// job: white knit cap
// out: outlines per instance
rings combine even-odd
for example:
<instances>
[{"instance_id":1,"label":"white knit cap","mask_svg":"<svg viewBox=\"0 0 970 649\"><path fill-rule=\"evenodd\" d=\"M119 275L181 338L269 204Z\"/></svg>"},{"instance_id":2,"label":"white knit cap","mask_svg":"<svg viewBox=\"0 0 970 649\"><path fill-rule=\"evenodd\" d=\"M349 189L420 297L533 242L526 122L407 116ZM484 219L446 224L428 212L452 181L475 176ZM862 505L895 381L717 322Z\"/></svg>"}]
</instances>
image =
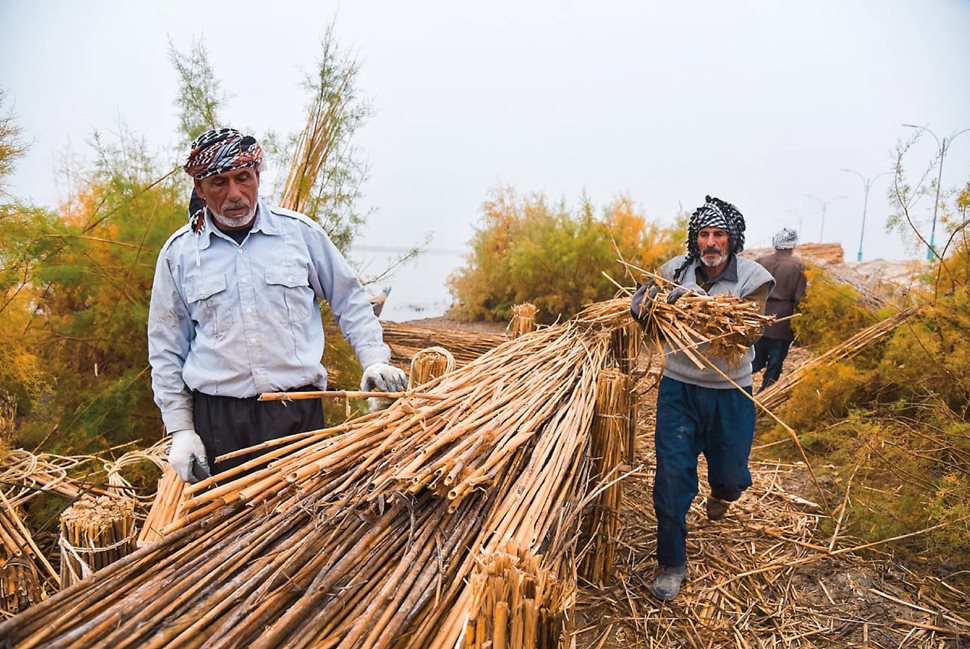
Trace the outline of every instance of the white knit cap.
<instances>
[{"instance_id":1,"label":"white knit cap","mask_svg":"<svg viewBox=\"0 0 970 649\"><path fill-rule=\"evenodd\" d=\"M772 242L774 248L780 250L789 250L794 248L798 241L798 236L796 231L792 229L784 228L773 237Z\"/></svg>"}]
</instances>

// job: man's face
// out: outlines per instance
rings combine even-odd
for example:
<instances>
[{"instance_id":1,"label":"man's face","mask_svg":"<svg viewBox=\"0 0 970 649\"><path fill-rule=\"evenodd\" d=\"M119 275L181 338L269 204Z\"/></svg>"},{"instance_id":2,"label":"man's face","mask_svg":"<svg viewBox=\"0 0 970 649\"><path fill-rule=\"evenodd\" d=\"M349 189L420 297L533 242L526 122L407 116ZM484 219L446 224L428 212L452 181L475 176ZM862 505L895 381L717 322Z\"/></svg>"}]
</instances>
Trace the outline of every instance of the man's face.
<instances>
[{"instance_id":1,"label":"man's face","mask_svg":"<svg viewBox=\"0 0 970 649\"><path fill-rule=\"evenodd\" d=\"M697 240L698 249L699 249L702 263L707 267L712 268L717 268L727 261L729 253L729 234L725 229L716 227L703 227L698 231Z\"/></svg>"},{"instance_id":2,"label":"man's face","mask_svg":"<svg viewBox=\"0 0 970 649\"><path fill-rule=\"evenodd\" d=\"M196 189L205 201L214 218L222 225L230 227L243 227L249 224L255 214L257 203L259 180L259 172L253 168L240 168L196 181Z\"/></svg>"}]
</instances>

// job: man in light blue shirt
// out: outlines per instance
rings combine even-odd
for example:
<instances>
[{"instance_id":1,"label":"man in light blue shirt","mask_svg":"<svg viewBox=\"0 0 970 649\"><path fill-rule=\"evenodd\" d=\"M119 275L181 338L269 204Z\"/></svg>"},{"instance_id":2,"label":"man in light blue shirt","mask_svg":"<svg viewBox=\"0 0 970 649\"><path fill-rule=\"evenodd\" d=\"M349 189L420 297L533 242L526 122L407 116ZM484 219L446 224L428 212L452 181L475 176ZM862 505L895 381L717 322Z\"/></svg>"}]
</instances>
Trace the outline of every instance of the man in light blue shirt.
<instances>
[{"instance_id":1,"label":"man in light blue shirt","mask_svg":"<svg viewBox=\"0 0 970 649\"><path fill-rule=\"evenodd\" d=\"M397 391L407 388L406 374L388 364L390 356L379 323L355 274L319 224L299 213L268 206L257 197L262 153L256 140L231 128L207 131L194 142L184 169L194 179L195 191L203 206L193 211L189 224L176 231L159 252L148 322L149 354L155 399L172 442L169 461L184 481L195 482L210 475L210 461L219 455L288 434L324 427L320 400L288 402L256 402L259 393L304 389L325 389L328 375L322 364L323 331L318 302L328 300L335 319L363 365L362 390ZM215 471L225 470L249 458L240 458L212 466Z\"/></svg>"}]
</instances>

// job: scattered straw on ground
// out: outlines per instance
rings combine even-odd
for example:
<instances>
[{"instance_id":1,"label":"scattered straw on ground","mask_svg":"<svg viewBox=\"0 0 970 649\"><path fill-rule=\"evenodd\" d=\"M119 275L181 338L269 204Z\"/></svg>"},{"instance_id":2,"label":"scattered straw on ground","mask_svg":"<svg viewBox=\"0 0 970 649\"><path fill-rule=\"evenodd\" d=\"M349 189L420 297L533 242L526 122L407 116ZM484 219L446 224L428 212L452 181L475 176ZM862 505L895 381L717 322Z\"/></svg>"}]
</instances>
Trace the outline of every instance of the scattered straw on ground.
<instances>
[{"instance_id":1,"label":"scattered straw on ground","mask_svg":"<svg viewBox=\"0 0 970 649\"><path fill-rule=\"evenodd\" d=\"M577 608L576 646L580 648L683 647L962 647L970 638L970 597L941 580L915 574L878 553L875 559L852 550L863 542L838 535L830 553L831 536L821 533L822 511L809 500L813 492L798 493L797 485L809 484L804 464L752 463L753 485L721 522L707 522L704 510L706 468L701 458L700 492L688 517L689 574L681 595L672 603L662 604L648 593L655 570L655 521L651 496L654 461L655 392L650 391L642 396L637 460L644 468L631 478L625 489L625 545L618 554L618 575L611 586L600 590L587 584L580 591Z\"/></svg>"}]
</instances>

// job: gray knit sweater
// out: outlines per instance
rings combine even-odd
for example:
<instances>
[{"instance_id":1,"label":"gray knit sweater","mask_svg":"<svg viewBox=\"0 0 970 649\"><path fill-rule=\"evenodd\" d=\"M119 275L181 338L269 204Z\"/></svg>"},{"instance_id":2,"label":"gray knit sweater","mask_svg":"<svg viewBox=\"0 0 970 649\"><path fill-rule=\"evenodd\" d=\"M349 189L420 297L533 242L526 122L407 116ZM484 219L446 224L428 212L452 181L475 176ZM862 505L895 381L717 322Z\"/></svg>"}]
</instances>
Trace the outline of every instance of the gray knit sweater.
<instances>
[{"instance_id":1,"label":"gray knit sweater","mask_svg":"<svg viewBox=\"0 0 970 649\"><path fill-rule=\"evenodd\" d=\"M742 297L750 296L766 284L774 285L774 280L770 273L756 262L735 255L725 270L707 292L711 295L726 294ZM686 383L708 388L723 389L733 389L733 385L711 368L700 369L682 352L674 353L665 343L665 363L664 376ZM752 386L752 361L754 357L754 348L749 348L737 365L730 365L725 361L717 359L709 359L725 374L741 387ZM660 269L661 276L672 281L674 272L684 262L684 255L669 260ZM695 284L696 270L701 261L696 260L684 272L680 284L689 287ZM701 354L705 353L707 345L705 344L696 349Z\"/></svg>"}]
</instances>

